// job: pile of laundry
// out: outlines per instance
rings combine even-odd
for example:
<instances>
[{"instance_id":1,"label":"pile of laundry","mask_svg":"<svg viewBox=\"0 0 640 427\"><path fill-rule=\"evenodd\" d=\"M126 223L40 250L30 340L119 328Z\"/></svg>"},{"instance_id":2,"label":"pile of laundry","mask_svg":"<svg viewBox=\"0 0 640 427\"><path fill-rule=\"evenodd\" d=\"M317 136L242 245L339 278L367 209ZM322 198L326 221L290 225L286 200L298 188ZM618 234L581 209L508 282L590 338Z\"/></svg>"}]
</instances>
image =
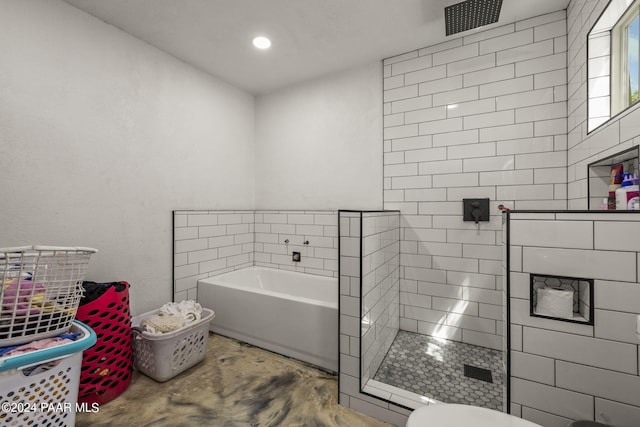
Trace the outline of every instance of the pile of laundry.
<instances>
[{"instance_id":1,"label":"pile of laundry","mask_svg":"<svg viewBox=\"0 0 640 427\"><path fill-rule=\"evenodd\" d=\"M0 347L0 357L14 356L57 346L75 341L80 334L78 333L66 333L58 336L36 340L26 344L4 347Z\"/></svg>"},{"instance_id":2,"label":"pile of laundry","mask_svg":"<svg viewBox=\"0 0 640 427\"><path fill-rule=\"evenodd\" d=\"M133 328L141 332L146 332L152 334L161 334L175 331L185 327L201 319L202 313L202 306L198 303L192 300L186 300L179 303L170 302L164 305L153 315L147 317L142 320L139 328Z\"/></svg>"}]
</instances>

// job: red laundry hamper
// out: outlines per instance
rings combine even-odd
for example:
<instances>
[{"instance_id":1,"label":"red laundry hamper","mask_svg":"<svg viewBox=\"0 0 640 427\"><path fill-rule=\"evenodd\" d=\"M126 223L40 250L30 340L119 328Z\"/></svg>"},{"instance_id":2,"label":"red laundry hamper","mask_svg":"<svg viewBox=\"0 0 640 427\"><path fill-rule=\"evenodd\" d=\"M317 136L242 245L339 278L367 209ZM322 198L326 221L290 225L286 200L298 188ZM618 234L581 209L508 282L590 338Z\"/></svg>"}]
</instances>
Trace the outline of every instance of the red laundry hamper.
<instances>
[{"instance_id":1,"label":"red laundry hamper","mask_svg":"<svg viewBox=\"0 0 640 427\"><path fill-rule=\"evenodd\" d=\"M96 299L79 307L76 318L91 327L97 335L97 343L91 348L84 351L81 372L78 398L78 402L94 403L103 404L112 400L126 390L132 380L133 361L131 320L129 298L129 284L125 282L117 282L124 286L124 290L117 291L115 286L109 287L107 291Z\"/></svg>"}]
</instances>

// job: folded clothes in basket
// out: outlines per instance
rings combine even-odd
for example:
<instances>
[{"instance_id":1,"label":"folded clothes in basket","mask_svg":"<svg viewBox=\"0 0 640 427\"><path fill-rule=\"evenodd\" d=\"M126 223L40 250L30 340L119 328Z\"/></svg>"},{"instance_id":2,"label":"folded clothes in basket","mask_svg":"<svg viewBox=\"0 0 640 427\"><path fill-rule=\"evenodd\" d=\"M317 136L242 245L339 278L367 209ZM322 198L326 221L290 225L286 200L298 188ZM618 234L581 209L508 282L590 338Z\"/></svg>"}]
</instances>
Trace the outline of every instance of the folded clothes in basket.
<instances>
[{"instance_id":1,"label":"folded clothes in basket","mask_svg":"<svg viewBox=\"0 0 640 427\"><path fill-rule=\"evenodd\" d=\"M192 300L184 300L179 303L175 303L173 302L167 303L160 308L157 313L161 315L172 315L182 317L187 325L201 319L202 311L202 306L198 303Z\"/></svg>"},{"instance_id":2,"label":"folded clothes in basket","mask_svg":"<svg viewBox=\"0 0 640 427\"><path fill-rule=\"evenodd\" d=\"M67 333L55 337L36 340L29 343L20 345L0 348L0 357L5 357L18 355L53 347L75 341L80 334L78 333Z\"/></svg>"}]
</instances>

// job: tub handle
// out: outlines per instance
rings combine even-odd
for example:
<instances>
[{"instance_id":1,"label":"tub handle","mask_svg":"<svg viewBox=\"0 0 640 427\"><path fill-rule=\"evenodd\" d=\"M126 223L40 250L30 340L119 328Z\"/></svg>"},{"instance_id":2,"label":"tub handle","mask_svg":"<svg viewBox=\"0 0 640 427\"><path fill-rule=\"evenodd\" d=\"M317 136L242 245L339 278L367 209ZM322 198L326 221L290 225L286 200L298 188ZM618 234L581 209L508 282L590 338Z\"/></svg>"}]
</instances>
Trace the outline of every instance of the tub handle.
<instances>
[{"instance_id":1,"label":"tub handle","mask_svg":"<svg viewBox=\"0 0 640 427\"><path fill-rule=\"evenodd\" d=\"M285 239L284 243L287 244L289 243L289 239Z\"/></svg>"},{"instance_id":2,"label":"tub handle","mask_svg":"<svg viewBox=\"0 0 640 427\"><path fill-rule=\"evenodd\" d=\"M305 245L309 245L309 241L307 240L302 243Z\"/></svg>"}]
</instances>

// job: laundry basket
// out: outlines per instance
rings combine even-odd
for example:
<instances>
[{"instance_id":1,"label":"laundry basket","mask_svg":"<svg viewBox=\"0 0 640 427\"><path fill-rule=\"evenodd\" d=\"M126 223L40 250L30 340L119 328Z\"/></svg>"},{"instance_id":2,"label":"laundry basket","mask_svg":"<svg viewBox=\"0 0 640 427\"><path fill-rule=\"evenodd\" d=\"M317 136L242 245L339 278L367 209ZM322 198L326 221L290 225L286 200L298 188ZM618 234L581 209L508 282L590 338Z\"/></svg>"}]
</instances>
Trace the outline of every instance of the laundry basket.
<instances>
[{"instance_id":1,"label":"laundry basket","mask_svg":"<svg viewBox=\"0 0 640 427\"><path fill-rule=\"evenodd\" d=\"M73 321L69 332L81 334L75 341L57 346L24 354L0 358L0 401L2 405L0 412L0 425L9 427L18 426L74 427L76 412L100 410L92 406L81 407L77 406L77 399L82 357L82 351L95 344L97 336L91 329L79 322Z\"/></svg>"},{"instance_id":2,"label":"laundry basket","mask_svg":"<svg viewBox=\"0 0 640 427\"><path fill-rule=\"evenodd\" d=\"M98 250L89 248L42 246L26 246L22 247L0 248L0 283L2 287L0 294L0 347L27 343L39 339L53 336L69 329L75 317L82 293L81 284L86 274L90 256Z\"/></svg>"},{"instance_id":3,"label":"laundry basket","mask_svg":"<svg viewBox=\"0 0 640 427\"><path fill-rule=\"evenodd\" d=\"M143 319L156 314L155 310L132 318L132 325L135 331L134 340L134 364L139 371L159 382L164 382L174 377L203 360L206 354L210 321L214 318L214 311L203 307L201 319L175 331L162 334L150 334L146 332L139 332L138 328Z\"/></svg>"}]
</instances>

